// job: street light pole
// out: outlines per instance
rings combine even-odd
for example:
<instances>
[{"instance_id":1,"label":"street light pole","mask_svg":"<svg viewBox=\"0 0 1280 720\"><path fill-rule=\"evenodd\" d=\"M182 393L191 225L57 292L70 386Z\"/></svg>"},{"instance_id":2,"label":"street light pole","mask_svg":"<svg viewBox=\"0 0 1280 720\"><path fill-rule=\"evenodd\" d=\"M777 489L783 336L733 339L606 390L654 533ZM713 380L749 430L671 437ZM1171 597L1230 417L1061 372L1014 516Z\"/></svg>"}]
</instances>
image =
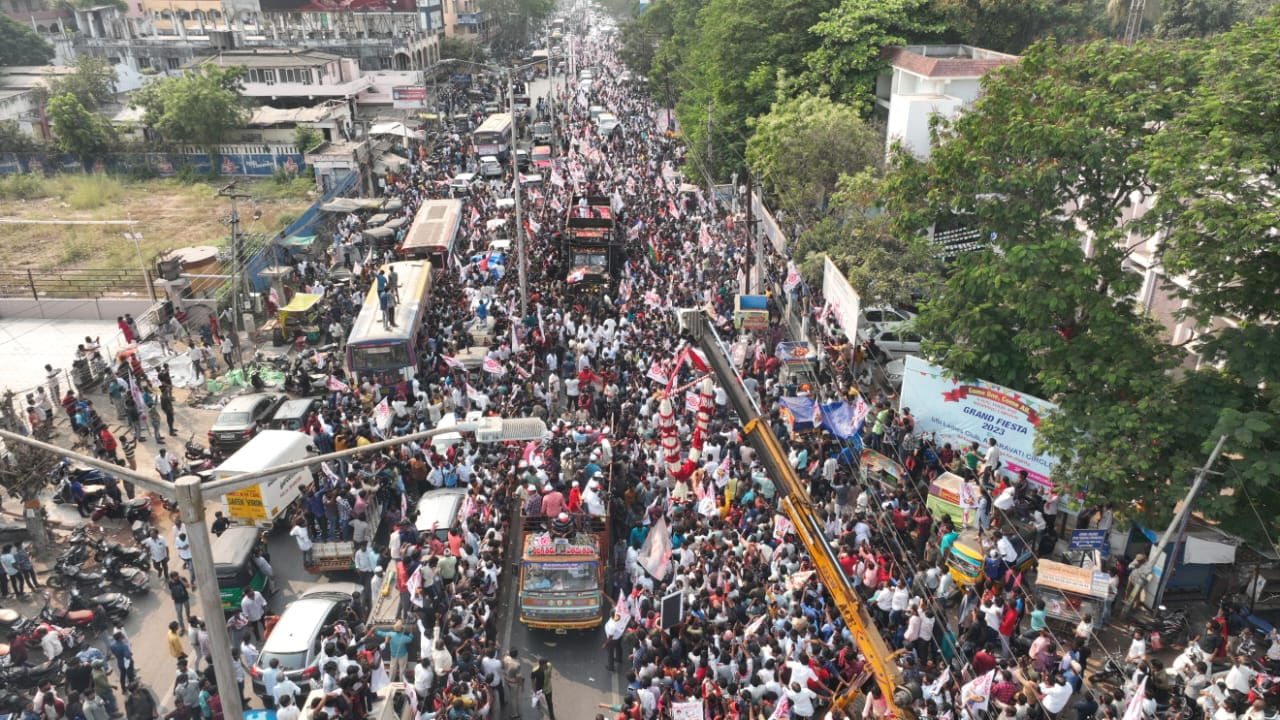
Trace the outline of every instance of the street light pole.
<instances>
[{"instance_id":1,"label":"street light pole","mask_svg":"<svg viewBox=\"0 0 1280 720\"><path fill-rule=\"evenodd\" d=\"M518 125L516 117L514 82L515 69L508 74L509 103L512 117L511 130L511 154L514 183L515 217L517 246L517 264L520 294L521 319L528 317L528 301L526 245L525 233L522 221L522 205L520 176L516 153L518 138Z\"/></svg>"}]
</instances>

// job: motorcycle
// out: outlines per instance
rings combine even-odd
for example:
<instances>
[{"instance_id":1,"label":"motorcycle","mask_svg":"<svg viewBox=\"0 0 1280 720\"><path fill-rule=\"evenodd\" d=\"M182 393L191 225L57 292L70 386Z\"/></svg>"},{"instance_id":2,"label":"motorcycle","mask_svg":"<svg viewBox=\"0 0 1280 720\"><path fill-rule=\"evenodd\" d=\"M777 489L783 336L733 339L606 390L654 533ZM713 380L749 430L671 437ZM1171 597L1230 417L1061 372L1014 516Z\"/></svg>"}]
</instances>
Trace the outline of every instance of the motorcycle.
<instances>
[{"instance_id":1,"label":"motorcycle","mask_svg":"<svg viewBox=\"0 0 1280 720\"><path fill-rule=\"evenodd\" d=\"M205 461L212 463L212 453L202 445L194 440L194 433L189 437L185 444L184 455L185 459L192 462Z\"/></svg>"},{"instance_id":2,"label":"motorcycle","mask_svg":"<svg viewBox=\"0 0 1280 720\"><path fill-rule=\"evenodd\" d=\"M123 622L128 616L132 606L132 602L128 596L120 593L103 593L90 597L85 597L78 588L73 587L69 592L68 611L92 610L96 615L100 610L105 616L104 620L115 622ZM96 617L92 620L97 621Z\"/></svg>"},{"instance_id":3,"label":"motorcycle","mask_svg":"<svg viewBox=\"0 0 1280 720\"><path fill-rule=\"evenodd\" d=\"M39 620L58 626L90 629L97 633L108 628L108 618L103 614L90 609L71 609L53 606L50 601L49 595L44 593L45 603L39 614ZM35 622L22 617L22 622L34 627ZM79 591L73 591L74 595Z\"/></svg>"},{"instance_id":4,"label":"motorcycle","mask_svg":"<svg viewBox=\"0 0 1280 720\"><path fill-rule=\"evenodd\" d=\"M1151 648L1158 650L1166 644L1171 643L1178 645L1186 643L1190 633L1190 626L1185 611L1179 610L1171 610L1167 606L1159 605L1154 615L1143 613L1135 613L1132 619L1132 623L1136 628L1149 636Z\"/></svg>"},{"instance_id":5,"label":"motorcycle","mask_svg":"<svg viewBox=\"0 0 1280 720\"><path fill-rule=\"evenodd\" d=\"M71 492L71 480L75 479L81 485L86 505L92 505L105 495L107 475L97 470L73 466L69 460L62 460L50 473L49 478L50 484L57 486L52 499L59 504L77 504Z\"/></svg>"},{"instance_id":6,"label":"motorcycle","mask_svg":"<svg viewBox=\"0 0 1280 720\"><path fill-rule=\"evenodd\" d=\"M13 666L0 668L0 685L28 689L36 688L46 683L59 686L64 680L64 665L62 660L54 658L35 666Z\"/></svg>"},{"instance_id":7,"label":"motorcycle","mask_svg":"<svg viewBox=\"0 0 1280 720\"><path fill-rule=\"evenodd\" d=\"M102 587L107 581L106 575L102 572L89 571L83 570L80 565L61 563L56 563L53 572L47 577L47 585L52 588L61 589L78 586L85 587Z\"/></svg>"},{"instance_id":8,"label":"motorcycle","mask_svg":"<svg viewBox=\"0 0 1280 720\"><path fill-rule=\"evenodd\" d=\"M152 515L151 506L151 501L149 497L140 497L118 502L109 494L105 494L99 498L98 503L90 518L94 522L98 522L103 517L115 519L123 519L130 523L140 519L150 519Z\"/></svg>"},{"instance_id":9,"label":"motorcycle","mask_svg":"<svg viewBox=\"0 0 1280 720\"><path fill-rule=\"evenodd\" d=\"M1122 663L1114 658L1108 657L1102 669L1090 675L1088 680L1092 684L1097 684L1104 683L1113 685L1122 682L1126 678L1129 673Z\"/></svg>"},{"instance_id":10,"label":"motorcycle","mask_svg":"<svg viewBox=\"0 0 1280 720\"><path fill-rule=\"evenodd\" d=\"M119 559L112 555L107 555L102 563L105 577L126 593L135 594L146 593L149 589L149 572L127 565L123 565Z\"/></svg>"}]
</instances>

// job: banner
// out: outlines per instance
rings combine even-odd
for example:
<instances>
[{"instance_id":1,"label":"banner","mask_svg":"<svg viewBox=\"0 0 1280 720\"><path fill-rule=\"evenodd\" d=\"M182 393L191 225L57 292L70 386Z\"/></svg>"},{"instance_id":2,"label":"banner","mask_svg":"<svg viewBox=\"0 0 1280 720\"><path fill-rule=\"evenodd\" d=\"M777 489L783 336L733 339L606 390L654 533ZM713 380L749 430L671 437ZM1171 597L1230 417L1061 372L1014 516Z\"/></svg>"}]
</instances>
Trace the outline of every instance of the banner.
<instances>
[{"instance_id":1,"label":"banner","mask_svg":"<svg viewBox=\"0 0 1280 720\"><path fill-rule=\"evenodd\" d=\"M961 687L961 700L965 708L971 713L975 713L980 710L986 710L989 704L990 693L994 678L995 670L978 677Z\"/></svg>"},{"instance_id":2,"label":"banner","mask_svg":"<svg viewBox=\"0 0 1280 720\"><path fill-rule=\"evenodd\" d=\"M823 275L823 295L831 312L835 315L836 322L844 332L848 341L856 343L858 319L860 315L860 297L848 282L844 275L828 256L824 256Z\"/></svg>"},{"instance_id":3,"label":"banner","mask_svg":"<svg viewBox=\"0 0 1280 720\"><path fill-rule=\"evenodd\" d=\"M1029 479L1045 486L1049 485L1048 477L1057 458L1035 453L1034 446L1038 427L1044 417L1058 410L1053 404L983 380L961 381L946 370L915 356L906 356L900 407L911 408L918 431L934 433L937 446L949 442L958 449L977 441L984 453L990 437L995 439L1003 462L1001 472L1011 477L1025 468Z\"/></svg>"},{"instance_id":4,"label":"banner","mask_svg":"<svg viewBox=\"0 0 1280 720\"><path fill-rule=\"evenodd\" d=\"M657 580L664 580L670 568L672 545L670 536L664 518L659 518L650 529L637 557L637 563L647 572Z\"/></svg>"},{"instance_id":5,"label":"banner","mask_svg":"<svg viewBox=\"0 0 1280 720\"><path fill-rule=\"evenodd\" d=\"M671 705L672 715L672 720L703 720L704 714L703 705L701 700L694 700L692 701L674 703Z\"/></svg>"},{"instance_id":6,"label":"banner","mask_svg":"<svg viewBox=\"0 0 1280 720\"><path fill-rule=\"evenodd\" d=\"M784 292L789 293L801 283L801 277L796 267L793 262L787 262L787 274L783 286Z\"/></svg>"}]
</instances>

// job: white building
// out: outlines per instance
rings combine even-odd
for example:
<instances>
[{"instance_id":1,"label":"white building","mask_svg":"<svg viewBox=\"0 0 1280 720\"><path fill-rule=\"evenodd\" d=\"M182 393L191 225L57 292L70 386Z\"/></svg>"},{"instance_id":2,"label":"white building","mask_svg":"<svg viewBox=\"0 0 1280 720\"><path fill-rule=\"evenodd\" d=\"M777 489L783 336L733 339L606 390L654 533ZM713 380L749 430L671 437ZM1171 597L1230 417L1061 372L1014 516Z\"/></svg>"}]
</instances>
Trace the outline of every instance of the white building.
<instances>
[{"instance_id":1,"label":"white building","mask_svg":"<svg viewBox=\"0 0 1280 720\"><path fill-rule=\"evenodd\" d=\"M886 151L897 140L921 159L927 158L930 152L930 118L937 113L948 119L954 118L979 96L983 76L994 69L1017 62L1018 56L1006 54L965 45L911 46L887 48L883 54L892 68L878 78L876 92L876 114L886 125Z\"/></svg>"}]
</instances>

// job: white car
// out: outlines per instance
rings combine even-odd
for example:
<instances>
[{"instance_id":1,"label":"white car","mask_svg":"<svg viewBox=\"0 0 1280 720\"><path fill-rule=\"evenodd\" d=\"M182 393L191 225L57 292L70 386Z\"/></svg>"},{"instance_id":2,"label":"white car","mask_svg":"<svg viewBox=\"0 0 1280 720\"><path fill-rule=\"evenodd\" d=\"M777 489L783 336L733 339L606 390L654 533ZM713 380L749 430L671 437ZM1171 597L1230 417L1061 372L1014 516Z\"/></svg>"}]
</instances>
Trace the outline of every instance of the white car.
<instances>
[{"instance_id":1,"label":"white car","mask_svg":"<svg viewBox=\"0 0 1280 720\"><path fill-rule=\"evenodd\" d=\"M468 194L476 178L476 174L464 172L457 175L449 181L448 185L453 195Z\"/></svg>"},{"instance_id":2,"label":"white car","mask_svg":"<svg viewBox=\"0 0 1280 720\"><path fill-rule=\"evenodd\" d=\"M605 113L606 109L602 106L598 105L592 105L589 109L589 113L591 121L596 121L600 115Z\"/></svg>"},{"instance_id":3,"label":"white car","mask_svg":"<svg viewBox=\"0 0 1280 720\"><path fill-rule=\"evenodd\" d=\"M859 335L864 339L874 337L880 333L897 327L915 318L914 313L889 306L871 306L862 309L858 330Z\"/></svg>"},{"instance_id":4,"label":"white car","mask_svg":"<svg viewBox=\"0 0 1280 720\"><path fill-rule=\"evenodd\" d=\"M887 357L896 359L910 355L918 355L921 351L922 337L918 334L902 327L886 329L873 337L876 345Z\"/></svg>"},{"instance_id":5,"label":"white car","mask_svg":"<svg viewBox=\"0 0 1280 720\"><path fill-rule=\"evenodd\" d=\"M495 156L480 156L479 163L480 175L485 178L501 177L505 172L500 161Z\"/></svg>"},{"instance_id":6,"label":"white car","mask_svg":"<svg viewBox=\"0 0 1280 720\"><path fill-rule=\"evenodd\" d=\"M599 115L596 121L598 130L601 136L608 136L620 123L617 117L610 113L605 112Z\"/></svg>"}]
</instances>

